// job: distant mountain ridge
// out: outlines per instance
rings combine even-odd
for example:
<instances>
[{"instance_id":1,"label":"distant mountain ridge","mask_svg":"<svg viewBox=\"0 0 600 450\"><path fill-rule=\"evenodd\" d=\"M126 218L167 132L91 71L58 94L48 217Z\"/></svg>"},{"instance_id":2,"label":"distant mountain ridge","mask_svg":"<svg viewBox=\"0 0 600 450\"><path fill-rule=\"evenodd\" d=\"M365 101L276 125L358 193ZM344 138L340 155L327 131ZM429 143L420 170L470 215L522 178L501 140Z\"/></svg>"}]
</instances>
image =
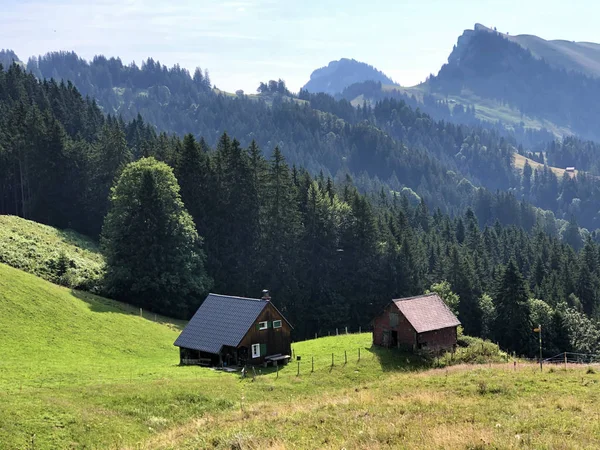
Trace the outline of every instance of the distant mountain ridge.
<instances>
[{"instance_id":1,"label":"distant mountain ridge","mask_svg":"<svg viewBox=\"0 0 600 450\"><path fill-rule=\"evenodd\" d=\"M542 59L550 65L556 68L562 68L568 71L575 71L593 77L600 77L600 44L588 42L579 42L564 40L546 40L537 36L526 34L513 36L507 33L502 33L496 32L503 37L518 44L525 49L529 50L535 58ZM476 24L473 31L480 31L497 32L480 24ZM466 34L472 30L466 30Z\"/></svg>"},{"instance_id":2,"label":"distant mountain ridge","mask_svg":"<svg viewBox=\"0 0 600 450\"><path fill-rule=\"evenodd\" d=\"M575 69L574 63L567 66L559 65L560 55L554 51L552 62L538 56L508 36L477 24L473 30L466 30L460 37L448 59L448 63L443 65L436 77L430 77L420 89L443 98L453 97L466 100L465 104L476 105L487 102L489 109L498 111L503 107L514 120L532 119L552 124L560 135L577 134L589 139L600 140L597 124L600 120L600 107L596 99L600 98L600 79ZM542 45L546 40L517 37L521 41L527 39L538 44L537 51L549 52L550 44Z\"/></svg>"},{"instance_id":3,"label":"distant mountain ridge","mask_svg":"<svg viewBox=\"0 0 600 450\"><path fill-rule=\"evenodd\" d=\"M322 92L334 95L341 92L350 85L367 81L381 82L383 84L388 84L395 85L396 83L386 75L372 66L352 59L343 58L336 61L332 61L326 66L313 71L308 82L304 85L302 89L315 93Z\"/></svg>"}]
</instances>

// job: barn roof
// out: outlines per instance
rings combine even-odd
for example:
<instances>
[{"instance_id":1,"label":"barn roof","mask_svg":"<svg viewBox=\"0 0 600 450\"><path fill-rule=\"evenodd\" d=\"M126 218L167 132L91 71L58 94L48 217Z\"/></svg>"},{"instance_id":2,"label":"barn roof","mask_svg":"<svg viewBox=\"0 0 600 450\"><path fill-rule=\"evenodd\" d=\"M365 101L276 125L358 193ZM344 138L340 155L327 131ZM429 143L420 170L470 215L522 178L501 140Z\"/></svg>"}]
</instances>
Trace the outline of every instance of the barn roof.
<instances>
[{"instance_id":1,"label":"barn roof","mask_svg":"<svg viewBox=\"0 0 600 450\"><path fill-rule=\"evenodd\" d=\"M460 325L460 322L440 297L436 293L412 297L392 300L400 311L406 318L413 327L417 333L421 333Z\"/></svg>"},{"instance_id":2,"label":"barn roof","mask_svg":"<svg viewBox=\"0 0 600 450\"><path fill-rule=\"evenodd\" d=\"M236 347L247 333L265 307L270 303L266 300L222 295L210 293L206 298L183 331L174 343L175 346L216 354L220 352L222 346L229 346Z\"/></svg>"}]
</instances>

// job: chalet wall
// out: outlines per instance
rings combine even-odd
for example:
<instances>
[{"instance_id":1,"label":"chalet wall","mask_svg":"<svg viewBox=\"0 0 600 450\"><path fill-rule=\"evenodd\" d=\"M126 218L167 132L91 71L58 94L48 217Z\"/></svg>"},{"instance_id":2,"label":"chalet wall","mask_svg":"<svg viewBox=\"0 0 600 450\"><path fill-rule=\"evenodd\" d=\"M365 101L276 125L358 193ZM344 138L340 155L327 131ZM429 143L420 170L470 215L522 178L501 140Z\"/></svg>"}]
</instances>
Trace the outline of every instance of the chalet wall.
<instances>
[{"instance_id":1,"label":"chalet wall","mask_svg":"<svg viewBox=\"0 0 600 450\"><path fill-rule=\"evenodd\" d=\"M284 354L291 355L291 328L281 315L271 303L261 313L251 328L239 344L238 348L243 347L248 348L248 364L259 364L263 362L265 356L276 354ZM272 322L274 320L282 320L282 327L277 329L269 328L262 330L258 330L258 323L264 321ZM266 345L266 352L258 358L251 358L251 348L252 344L262 344Z\"/></svg>"}]
</instances>

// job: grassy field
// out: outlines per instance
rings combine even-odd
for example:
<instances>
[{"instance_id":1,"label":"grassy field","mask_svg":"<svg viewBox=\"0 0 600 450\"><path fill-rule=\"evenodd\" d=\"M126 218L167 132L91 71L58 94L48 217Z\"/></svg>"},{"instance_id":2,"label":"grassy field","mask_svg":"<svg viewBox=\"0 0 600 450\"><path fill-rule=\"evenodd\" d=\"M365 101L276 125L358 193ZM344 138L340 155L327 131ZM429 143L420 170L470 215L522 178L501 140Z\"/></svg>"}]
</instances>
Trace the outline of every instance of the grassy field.
<instances>
[{"instance_id":1,"label":"grassy field","mask_svg":"<svg viewBox=\"0 0 600 450\"><path fill-rule=\"evenodd\" d=\"M69 230L64 231L14 216L0 215L0 262L36 275L45 279L59 284L93 290L99 281L103 272L104 262L95 242L84 236ZM64 266L61 271L61 257Z\"/></svg>"},{"instance_id":2,"label":"grassy field","mask_svg":"<svg viewBox=\"0 0 600 450\"><path fill-rule=\"evenodd\" d=\"M172 344L183 324L154 316L139 317L138 309L55 285L0 263L0 449L92 448L245 449L281 448L591 448L600 438L599 375L582 368L547 370L540 375L538 366L520 363L516 366L492 344L471 339L472 345L440 360L429 360L397 351L372 348L370 333L321 338L294 344L294 354L300 357L300 375L296 361L278 371L260 369L255 379L204 368L178 366L178 351ZM494 364L461 365L432 369L432 365L488 359Z\"/></svg>"},{"instance_id":3,"label":"grassy field","mask_svg":"<svg viewBox=\"0 0 600 450\"><path fill-rule=\"evenodd\" d=\"M432 94L437 100L448 100L451 108L456 104L461 104L464 106L474 106L476 110L475 114L478 119L490 122L495 122L500 121L507 126L523 124L523 126L530 128L537 129L545 128L560 137L561 136L572 134L569 128L559 126L552 122L545 119L523 115L516 109L500 103L492 99L482 98L474 94L468 90L464 90L458 95L444 95L434 92L430 92L427 84L423 83L422 84L410 87L404 87L392 85L383 85L381 90L390 92L395 90L414 97L422 103L425 94ZM354 106L362 105L364 98L362 95L351 101Z\"/></svg>"},{"instance_id":4,"label":"grassy field","mask_svg":"<svg viewBox=\"0 0 600 450\"><path fill-rule=\"evenodd\" d=\"M527 161L533 170L538 169L543 169L543 165L531 159L517 153L514 153L514 167L522 171ZM563 168L552 167L550 165L549 167L559 179L563 177L566 170ZM576 176L578 172L576 169L575 171L568 174L572 177Z\"/></svg>"}]
</instances>

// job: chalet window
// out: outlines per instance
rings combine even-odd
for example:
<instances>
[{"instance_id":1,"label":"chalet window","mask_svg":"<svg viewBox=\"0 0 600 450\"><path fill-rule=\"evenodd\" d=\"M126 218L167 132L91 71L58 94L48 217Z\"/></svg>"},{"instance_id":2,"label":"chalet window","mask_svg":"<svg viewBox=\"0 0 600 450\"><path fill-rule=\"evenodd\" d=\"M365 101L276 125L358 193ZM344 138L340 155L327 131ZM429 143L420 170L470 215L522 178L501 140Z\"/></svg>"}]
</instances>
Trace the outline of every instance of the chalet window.
<instances>
[{"instance_id":1,"label":"chalet window","mask_svg":"<svg viewBox=\"0 0 600 450\"><path fill-rule=\"evenodd\" d=\"M282 326L282 321L280 320L274 320L273 323L273 327L274 329L279 328L283 327Z\"/></svg>"},{"instance_id":2,"label":"chalet window","mask_svg":"<svg viewBox=\"0 0 600 450\"><path fill-rule=\"evenodd\" d=\"M267 321L263 321L258 323L258 329L260 330L264 330L268 328L268 323Z\"/></svg>"},{"instance_id":3,"label":"chalet window","mask_svg":"<svg viewBox=\"0 0 600 450\"><path fill-rule=\"evenodd\" d=\"M261 344L252 344L251 348L252 352L252 358L259 358L261 355Z\"/></svg>"}]
</instances>

